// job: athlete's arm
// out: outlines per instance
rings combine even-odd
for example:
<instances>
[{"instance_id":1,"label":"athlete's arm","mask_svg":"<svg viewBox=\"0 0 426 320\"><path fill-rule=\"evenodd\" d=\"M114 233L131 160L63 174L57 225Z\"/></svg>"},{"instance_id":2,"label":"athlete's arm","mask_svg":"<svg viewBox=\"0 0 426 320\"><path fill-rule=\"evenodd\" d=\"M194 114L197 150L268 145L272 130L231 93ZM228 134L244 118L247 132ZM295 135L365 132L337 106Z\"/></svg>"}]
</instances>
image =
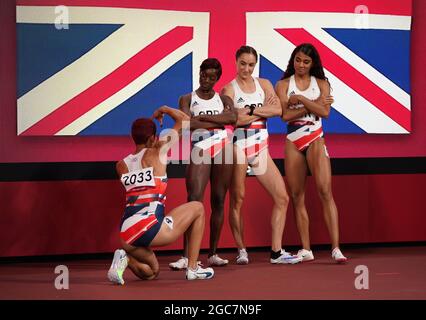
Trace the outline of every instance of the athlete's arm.
<instances>
[{"instance_id":1,"label":"athlete's arm","mask_svg":"<svg viewBox=\"0 0 426 320\"><path fill-rule=\"evenodd\" d=\"M190 117L191 117L190 107L191 95L192 94L187 94L179 97L179 109Z\"/></svg>"},{"instance_id":2,"label":"athlete's arm","mask_svg":"<svg viewBox=\"0 0 426 320\"><path fill-rule=\"evenodd\" d=\"M180 134L183 126L183 122L185 121L189 121L190 117L184 112L180 110L166 106L164 105L157 109L152 116L153 119L157 119L160 123L161 126L162 124L164 114L166 114L172 118L175 122L175 123L172 129L179 133Z\"/></svg>"},{"instance_id":3,"label":"athlete's arm","mask_svg":"<svg viewBox=\"0 0 426 320\"><path fill-rule=\"evenodd\" d=\"M323 118L327 118L329 116L331 105L334 101L330 93L330 86L328 82L324 80L317 79L318 85L320 89L321 93L320 99L318 99L313 101L301 95L297 95L299 102L302 103L309 112Z\"/></svg>"},{"instance_id":4,"label":"athlete's arm","mask_svg":"<svg viewBox=\"0 0 426 320\"><path fill-rule=\"evenodd\" d=\"M116 171L119 178L121 178L122 175L129 172L127 166L123 160L121 160L116 163Z\"/></svg>"},{"instance_id":5,"label":"athlete's arm","mask_svg":"<svg viewBox=\"0 0 426 320\"><path fill-rule=\"evenodd\" d=\"M236 109L237 113L237 120L235 124L236 127L247 125L251 123L260 119L261 119L261 117L253 115L249 115L247 114L251 111L249 109L245 108L239 108L241 109ZM227 84L221 91L221 95L223 95L227 96L233 101L235 93L231 84Z\"/></svg>"},{"instance_id":6,"label":"athlete's arm","mask_svg":"<svg viewBox=\"0 0 426 320\"><path fill-rule=\"evenodd\" d=\"M221 125L218 125L217 123L209 121L201 121L199 118L202 116L195 116L197 117L192 117L190 121L190 128L191 130L202 129L214 129Z\"/></svg>"},{"instance_id":7,"label":"athlete's arm","mask_svg":"<svg viewBox=\"0 0 426 320\"><path fill-rule=\"evenodd\" d=\"M221 96L225 95L228 96L233 102L234 96L234 91L232 85L229 83L223 87L220 93Z\"/></svg>"},{"instance_id":8,"label":"athlete's arm","mask_svg":"<svg viewBox=\"0 0 426 320\"><path fill-rule=\"evenodd\" d=\"M282 117L281 115L282 120L287 122L298 118L302 117L307 114L307 109L304 107L297 109L290 109L289 106L289 101L287 96L288 86L289 82L285 80L281 80L279 81L278 81L275 87L275 91L279 99L282 109Z\"/></svg>"},{"instance_id":9,"label":"athlete's arm","mask_svg":"<svg viewBox=\"0 0 426 320\"><path fill-rule=\"evenodd\" d=\"M224 95L220 95L220 97L224 106L224 110L223 113L216 115L201 115L197 117L201 121L213 122L219 125L235 125L238 116L236 111L234 109L233 102L228 96Z\"/></svg>"},{"instance_id":10,"label":"athlete's arm","mask_svg":"<svg viewBox=\"0 0 426 320\"><path fill-rule=\"evenodd\" d=\"M260 108L254 108L253 115L259 116L265 118L269 118L282 115L282 109L278 98L274 91L273 87L269 80L258 78L259 82L261 86L265 93L265 100L263 106Z\"/></svg>"},{"instance_id":11,"label":"athlete's arm","mask_svg":"<svg viewBox=\"0 0 426 320\"><path fill-rule=\"evenodd\" d=\"M188 130L187 126L188 128L190 118L187 114L180 110L166 106L162 106L156 110L152 116L152 119L155 119L159 121L161 125L163 120L164 114L170 116L175 122L173 128L169 131L160 135L160 139L156 142L154 146L147 151L147 153L155 152L156 153L155 157L158 157L162 165L166 166L167 162L167 154L174 144L178 142L179 138L182 134L182 130Z\"/></svg>"},{"instance_id":12,"label":"athlete's arm","mask_svg":"<svg viewBox=\"0 0 426 320\"><path fill-rule=\"evenodd\" d=\"M250 124L255 121L262 119L262 117L255 115L249 115L250 109L248 108L240 108L242 109L238 109L238 119L236 125L237 127L244 126Z\"/></svg>"},{"instance_id":13,"label":"athlete's arm","mask_svg":"<svg viewBox=\"0 0 426 320\"><path fill-rule=\"evenodd\" d=\"M191 117L190 107L191 95L192 94L186 94L188 95L181 96L179 99L179 109L190 117L189 122L190 120L190 130L201 129L206 129L215 128L219 125L215 124L217 123L205 121L200 121L198 116L194 117Z\"/></svg>"}]
</instances>

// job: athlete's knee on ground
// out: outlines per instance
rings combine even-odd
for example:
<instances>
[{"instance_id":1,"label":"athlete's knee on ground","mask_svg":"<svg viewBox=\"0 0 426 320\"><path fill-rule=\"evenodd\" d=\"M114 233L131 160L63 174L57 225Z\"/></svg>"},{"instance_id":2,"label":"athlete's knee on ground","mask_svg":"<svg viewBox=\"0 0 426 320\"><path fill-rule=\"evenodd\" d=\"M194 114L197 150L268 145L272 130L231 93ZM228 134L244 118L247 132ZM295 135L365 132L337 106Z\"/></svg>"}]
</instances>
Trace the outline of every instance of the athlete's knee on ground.
<instances>
[{"instance_id":1,"label":"athlete's knee on ground","mask_svg":"<svg viewBox=\"0 0 426 320\"><path fill-rule=\"evenodd\" d=\"M159 267L157 267L152 270L152 273L148 274L146 274L141 278L144 280L153 280L158 277L158 276L160 272Z\"/></svg>"},{"instance_id":2,"label":"athlete's knee on ground","mask_svg":"<svg viewBox=\"0 0 426 320\"><path fill-rule=\"evenodd\" d=\"M142 280L150 280L154 279L158 276L159 272L159 267L152 268L152 267L146 264L142 263L141 263L135 259L130 259L129 263L129 267L136 276Z\"/></svg>"},{"instance_id":3,"label":"athlete's knee on ground","mask_svg":"<svg viewBox=\"0 0 426 320\"><path fill-rule=\"evenodd\" d=\"M159 276L160 270L159 265L158 265L154 268L153 269L152 279L154 279Z\"/></svg>"}]
</instances>

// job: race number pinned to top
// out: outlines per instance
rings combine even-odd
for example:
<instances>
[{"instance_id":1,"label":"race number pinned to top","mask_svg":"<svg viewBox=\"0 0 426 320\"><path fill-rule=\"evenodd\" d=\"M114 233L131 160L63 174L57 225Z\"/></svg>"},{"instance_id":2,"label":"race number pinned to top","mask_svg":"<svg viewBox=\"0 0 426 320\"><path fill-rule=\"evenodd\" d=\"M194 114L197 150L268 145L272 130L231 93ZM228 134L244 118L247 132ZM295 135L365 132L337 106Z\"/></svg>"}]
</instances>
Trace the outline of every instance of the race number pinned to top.
<instances>
[{"instance_id":1,"label":"race number pinned to top","mask_svg":"<svg viewBox=\"0 0 426 320\"><path fill-rule=\"evenodd\" d=\"M124 186L127 190L129 190L136 187L151 186L155 186L155 183L153 171L153 167L149 167L141 170L138 170L127 173L122 175L121 177L121 181Z\"/></svg>"}]
</instances>

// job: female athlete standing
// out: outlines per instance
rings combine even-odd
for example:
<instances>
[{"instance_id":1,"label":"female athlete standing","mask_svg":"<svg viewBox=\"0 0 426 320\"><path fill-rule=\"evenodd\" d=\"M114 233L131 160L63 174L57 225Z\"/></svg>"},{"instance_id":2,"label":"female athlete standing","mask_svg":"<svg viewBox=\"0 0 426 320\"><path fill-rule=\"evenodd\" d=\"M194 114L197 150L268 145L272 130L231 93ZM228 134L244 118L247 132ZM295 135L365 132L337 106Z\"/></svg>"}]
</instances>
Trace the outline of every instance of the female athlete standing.
<instances>
[{"instance_id":1,"label":"female athlete standing","mask_svg":"<svg viewBox=\"0 0 426 320\"><path fill-rule=\"evenodd\" d=\"M258 58L256 50L249 46L242 46L236 53L237 77L223 88L222 93L230 97L238 111L237 127L234 132L234 162L235 162L230 193L230 221L231 229L239 251L236 261L239 264L248 264L249 260L243 237L243 220L241 209L245 193L245 181L248 163L251 165L251 169L260 183L272 197L274 204L271 219L272 236L271 251L271 263L295 264L302 260L282 249L282 239L285 223L287 207L289 201L284 182L280 172L273 161L268 150L268 132L266 126L266 118L277 116L281 116L282 111L272 85L267 79L257 78L252 76Z\"/></svg>"},{"instance_id":2,"label":"female athlete standing","mask_svg":"<svg viewBox=\"0 0 426 320\"><path fill-rule=\"evenodd\" d=\"M296 216L297 224L303 247L297 254L305 261L314 260L314 255L310 249L309 228L309 219L305 205L305 184L308 168L315 180L323 209L324 217L330 236L332 244L332 258L338 262L346 262L347 258L342 253L339 246L338 211L332 195L331 178L331 168L329 156L324 142L321 118L328 117L331 105L334 101L330 93L330 85L325 75L319 54L312 44L301 44L295 48L292 54L282 80L278 81L276 85L276 91L282 106L282 119L288 122L288 131L285 146L286 153L285 160L285 171Z\"/></svg>"},{"instance_id":3,"label":"female athlete standing","mask_svg":"<svg viewBox=\"0 0 426 320\"><path fill-rule=\"evenodd\" d=\"M213 90L214 86L221 76L222 70L220 62L214 58L203 60L200 69L199 88L196 90L181 97L179 101L180 110L191 117L190 126L192 132L192 148L190 162L187 168L186 182L188 201L203 201L205 189L210 180L211 186L210 200L211 206L210 231L210 248L208 258L208 265L223 266L228 264L228 260L220 258L216 252L224 218L224 203L231 179L233 166L231 161L226 161L228 152L232 157L232 142L224 125L234 125L238 116L234 110L232 99L226 96L220 95ZM187 262L187 242L185 237L184 250L184 256L177 261L169 264L170 268L177 270L186 268Z\"/></svg>"}]
</instances>

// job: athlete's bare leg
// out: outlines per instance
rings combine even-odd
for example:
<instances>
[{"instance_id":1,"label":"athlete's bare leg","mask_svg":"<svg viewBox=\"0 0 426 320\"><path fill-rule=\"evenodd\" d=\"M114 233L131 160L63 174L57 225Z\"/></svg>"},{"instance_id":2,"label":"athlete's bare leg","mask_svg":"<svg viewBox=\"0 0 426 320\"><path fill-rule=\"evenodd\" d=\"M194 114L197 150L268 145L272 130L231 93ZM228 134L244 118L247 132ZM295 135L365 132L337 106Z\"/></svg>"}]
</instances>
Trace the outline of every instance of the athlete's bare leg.
<instances>
[{"instance_id":1,"label":"athlete's bare leg","mask_svg":"<svg viewBox=\"0 0 426 320\"><path fill-rule=\"evenodd\" d=\"M143 247L135 247L128 244L121 240L122 244L122 248L126 251L128 259L128 266L136 276L143 280L153 280L158 276L159 272L159 265L156 257L152 249Z\"/></svg>"},{"instance_id":2,"label":"athlete's bare leg","mask_svg":"<svg viewBox=\"0 0 426 320\"><path fill-rule=\"evenodd\" d=\"M204 208L201 202L193 201L184 204L172 210L167 216L171 216L173 219L173 226L172 230L167 224L163 223L158 233L151 243L151 246L164 246L174 242L187 230L188 238L188 266L195 269L197 266L197 261L199 253L204 230L205 219L204 212Z\"/></svg>"},{"instance_id":3,"label":"athlete's bare leg","mask_svg":"<svg viewBox=\"0 0 426 320\"><path fill-rule=\"evenodd\" d=\"M241 208L243 203L245 192L245 182L247 170L248 163L245 154L239 147L235 146L233 147L234 153L234 163L232 176L230 188L230 198L229 217L229 221L232 233L238 249L241 249L245 248L244 239L244 227L243 216L241 212ZM237 159L241 159L241 161L237 161Z\"/></svg>"},{"instance_id":4,"label":"athlete's bare leg","mask_svg":"<svg viewBox=\"0 0 426 320\"><path fill-rule=\"evenodd\" d=\"M215 161L212 166L211 175L211 194L210 201L211 205L210 232L210 244L209 257L216 254L216 252L224 220L224 205L226 194L229 188L233 170L233 163L225 163L225 152L232 152L232 146L228 145L226 149L214 159Z\"/></svg>"},{"instance_id":5,"label":"athlete's bare leg","mask_svg":"<svg viewBox=\"0 0 426 320\"><path fill-rule=\"evenodd\" d=\"M191 161L188 165L186 171L186 178L187 200L188 202L193 201L198 201L203 203L204 197L205 189L209 181L211 172L211 164L207 164L203 163L199 164L195 164ZM184 238L184 257L188 257L188 235L189 234L185 233Z\"/></svg>"},{"instance_id":6,"label":"athlete's bare leg","mask_svg":"<svg viewBox=\"0 0 426 320\"><path fill-rule=\"evenodd\" d=\"M309 217L305 205L305 186L308 167L305 157L295 146L292 142L286 139L285 171L287 183L288 183L290 196L292 200L298 230L301 240L303 248L310 251L309 221Z\"/></svg>"},{"instance_id":7,"label":"athlete's bare leg","mask_svg":"<svg viewBox=\"0 0 426 320\"><path fill-rule=\"evenodd\" d=\"M274 204L272 211L271 221L272 235L271 247L274 252L282 249L282 238L285 224L287 208L288 208L289 199L284 182L280 172L273 161L269 153L268 149L265 149L259 154L258 159L259 163L255 166L252 167L254 174L260 183L270 195L272 197Z\"/></svg>"},{"instance_id":8,"label":"athlete's bare leg","mask_svg":"<svg viewBox=\"0 0 426 320\"><path fill-rule=\"evenodd\" d=\"M331 171L330 159L326 153L323 137L313 142L309 147L307 154L308 165L315 180L322 205L324 217L330 236L333 249L339 246L339 237L338 214L337 208L332 194Z\"/></svg>"},{"instance_id":9,"label":"athlete's bare leg","mask_svg":"<svg viewBox=\"0 0 426 320\"><path fill-rule=\"evenodd\" d=\"M157 277L159 273L159 265L155 255L150 247L164 246L174 242L187 230L189 235L188 256L188 266L195 269L197 266L197 261L200 249L201 241L203 236L205 219L204 214L204 208L202 203L193 201L182 205L172 210L167 216L171 216L173 220L173 228L171 229L167 224L163 222L159 231L151 243L149 247L134 247L122 241L122 246L128 255L129 261L128 265L135 275L144 280L151 280Z\"/></svg>"}]
</instances>

